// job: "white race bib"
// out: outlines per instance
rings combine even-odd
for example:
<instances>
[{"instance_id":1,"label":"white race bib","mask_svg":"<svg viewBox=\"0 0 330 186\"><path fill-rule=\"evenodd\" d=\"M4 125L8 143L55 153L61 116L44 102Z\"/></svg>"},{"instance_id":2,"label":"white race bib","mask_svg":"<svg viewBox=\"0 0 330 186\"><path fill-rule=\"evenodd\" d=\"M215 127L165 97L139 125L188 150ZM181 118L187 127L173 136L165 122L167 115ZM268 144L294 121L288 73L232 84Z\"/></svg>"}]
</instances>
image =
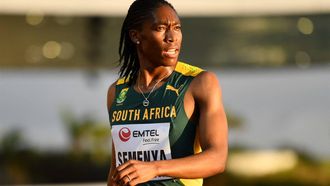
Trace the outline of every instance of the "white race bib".
<instances>
[{"instance_id":1,"label":"white race bib","mask_svg":"<svg viewBox=\"0 0 330 186\"><path fill-rule=\"evenodd\" d=\"M169 139L169 135L170 123L148 123L146 124L134 124L116 125L112 126L111 132L115 148L116 158L116 167L130 160L150 161L165 160L172 159L170 146ZM157 180L170 179L170 177L157 177L152 180Z\"/></svg>"}]
</instances>

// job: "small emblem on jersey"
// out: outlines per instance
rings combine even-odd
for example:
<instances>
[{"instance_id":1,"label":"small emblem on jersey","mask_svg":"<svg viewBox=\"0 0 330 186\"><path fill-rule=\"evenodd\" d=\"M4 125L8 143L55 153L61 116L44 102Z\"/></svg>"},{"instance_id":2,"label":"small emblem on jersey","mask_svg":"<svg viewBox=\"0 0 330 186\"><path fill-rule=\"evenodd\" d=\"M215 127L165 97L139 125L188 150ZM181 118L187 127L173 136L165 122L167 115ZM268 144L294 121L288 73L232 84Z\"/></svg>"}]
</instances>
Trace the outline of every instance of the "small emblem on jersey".
<instances>
[{"instance_id":1,"label":"small emblem on jersey","mask_svg":"<svg viewBox=\"0 0 330 186\"><path fill-rule=\"evenodd\" d=\"M131 136L131 132L129 128L125 127L124 127L120 129L119 132L119 137L121 141L125 142L129 140Z\"/></svg>"},{"instance_id":2,"label":"small emblem on jersey","mask_svg":"<svg viewBox=\"0 0 330 186\"><path fill-rule=\"evenodd\" d=\"M119 104L124 102L126 98L126 95L128 91L128 88L123 88L125 89L122 89L119 95L116 100L116 103Z\"/></svg>"},{"instance_id":3,"label":"small emblem on jersey","mask_svg":"<svg viewBox=\"0 0 330 186\"><path fill-rule=\"evenodd\" d=\"M175 92L177 95L178 97L179 95L179 91L182 86L182 85L178 88L174 88L173 86L169 85L167 85L166 88L166 90L170 90Z\"/></svg>"}]
</instances>

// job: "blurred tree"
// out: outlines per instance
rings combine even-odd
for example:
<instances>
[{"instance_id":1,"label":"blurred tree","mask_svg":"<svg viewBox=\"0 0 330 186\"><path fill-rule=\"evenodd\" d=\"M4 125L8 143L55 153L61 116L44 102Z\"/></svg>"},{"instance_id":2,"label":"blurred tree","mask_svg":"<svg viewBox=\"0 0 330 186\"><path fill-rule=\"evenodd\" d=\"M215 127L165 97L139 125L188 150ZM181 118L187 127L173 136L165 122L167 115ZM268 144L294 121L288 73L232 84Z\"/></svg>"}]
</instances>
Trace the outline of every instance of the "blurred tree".
<instances>
[{"instance_id":1,"label":"blurred tree","mask_svg":"<svg viewBox=\"0 0 330 186\"><path fill-rule=\"evenodd\" d=\"M5 134L1 140L0 145L0 164L3 166L0 166L0 184L3 183L12 183L19 184L24 183L28 181L28 174L24 166L25 162L20 161L18 158L18 154L26 150L27 146L27 144L25 143L20 130L18 129L13 129Z\"/></svg>"},{"instance_id":2,"label":"blurred tree","mask_svg":"<svg viewBox=\"0 0 330 186\"><path fill-rule=\"evenodd\" d=\"M229 111L226 112L226 113L228 125L229 128L238 128L242 127L243 123L243 118L241 116Z\"/></svg>"},{"instance_id":3,"label":"blurred tree","mask_svg":"<svg viewBox=\"0 0 330 186\"><path fill-rule=\"evenodd\" d=\"M65 125L70 136L71 142L71 146L70 151L75 157L80 158L86 155L90 155L92 159L97 163L101 164L108 161L110 150L110 138L111 140L109 129L106 124L97 122L92 119L88 116L80 120L74 117L70 111L62 112Z\"/></svg>"},{"instance_id":4,"label":"blurred tree","mask_svg":"<svg viewBox=\"0 0 330 186\"><path fill-rule=\"evenodd\" d=\"M21 131L18 129L13 129L5 134L2 139L0 143L0 151L5 154L12 154L26 147L26 145L22 137Z\"/></svg>"}]
</instances>

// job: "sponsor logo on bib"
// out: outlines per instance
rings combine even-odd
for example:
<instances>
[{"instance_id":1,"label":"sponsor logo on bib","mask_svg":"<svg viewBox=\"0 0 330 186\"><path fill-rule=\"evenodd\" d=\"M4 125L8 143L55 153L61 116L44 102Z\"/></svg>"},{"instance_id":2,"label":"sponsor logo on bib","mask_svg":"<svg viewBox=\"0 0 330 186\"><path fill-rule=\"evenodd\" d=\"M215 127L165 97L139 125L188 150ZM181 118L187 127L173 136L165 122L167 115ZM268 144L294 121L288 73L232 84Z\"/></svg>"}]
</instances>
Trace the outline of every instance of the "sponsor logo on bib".
<instances>
[{"instance_id":1,"label":"sponsor logo on bib","mask_svg":"<svg viewBox=\"0 0 330 186\"><path fill-rule=\"evenodd\" d=\"M126 142L130 139L131 135L131 132L129 128L125 127L124 127L120 129L119 132L119 137L121 141Z\"/></svg>"},{"instance_id":2,"label":"sponsor logo on bib","mask_svg":"<svg viewBox=\"0 0 330 186\"><path fill-rule=\"evenodd\" d=\"M111 131L114 144L115 148L116 167L130 160L136 160L148 162L153 161L163 160L167 160L172 159L169 138L170 122L164 123L145 123L131 124L113 125ZM171 179L168 177L159 177L152 179L154 180Z\"/></svg>"}]
</instances>

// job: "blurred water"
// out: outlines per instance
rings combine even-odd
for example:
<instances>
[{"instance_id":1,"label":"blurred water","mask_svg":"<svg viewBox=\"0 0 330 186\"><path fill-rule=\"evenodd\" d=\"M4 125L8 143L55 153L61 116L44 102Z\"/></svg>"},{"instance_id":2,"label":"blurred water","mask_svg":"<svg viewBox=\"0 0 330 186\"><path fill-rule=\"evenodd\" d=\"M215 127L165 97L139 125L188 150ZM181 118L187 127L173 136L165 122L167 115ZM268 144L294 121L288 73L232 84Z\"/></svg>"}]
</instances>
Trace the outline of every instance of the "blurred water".
<instances>
[{"instance_id":1,"label":"blurred water","mask_svg":"<svg viewBox=\"0 0 330 186\"><path fill-rule=\"evenodd\" d=\"M274 148L284 146L294 147L308 152L322 158L330 158L330 150L330 67L300 70L296 69L272 70L237 70L215 71L219 78L223 91L223 99L227 111L243 118L243 126L239 128L230 130L229 138L231 146L238 145L253 148ZM0 138L7 132L14 128L21 129L27 142L38 148L51 150L56 149L65 149L68 145L69 137L65 130L65 126L61 117L61 111L70 110L76 117L80 118L91 114L96 120L108 125L108 118L106 108L106 95L109 85L116 79L117 75L114 71L100 71L93 73L76 70L0 70Z\"/></svg>"}]
</instances>

